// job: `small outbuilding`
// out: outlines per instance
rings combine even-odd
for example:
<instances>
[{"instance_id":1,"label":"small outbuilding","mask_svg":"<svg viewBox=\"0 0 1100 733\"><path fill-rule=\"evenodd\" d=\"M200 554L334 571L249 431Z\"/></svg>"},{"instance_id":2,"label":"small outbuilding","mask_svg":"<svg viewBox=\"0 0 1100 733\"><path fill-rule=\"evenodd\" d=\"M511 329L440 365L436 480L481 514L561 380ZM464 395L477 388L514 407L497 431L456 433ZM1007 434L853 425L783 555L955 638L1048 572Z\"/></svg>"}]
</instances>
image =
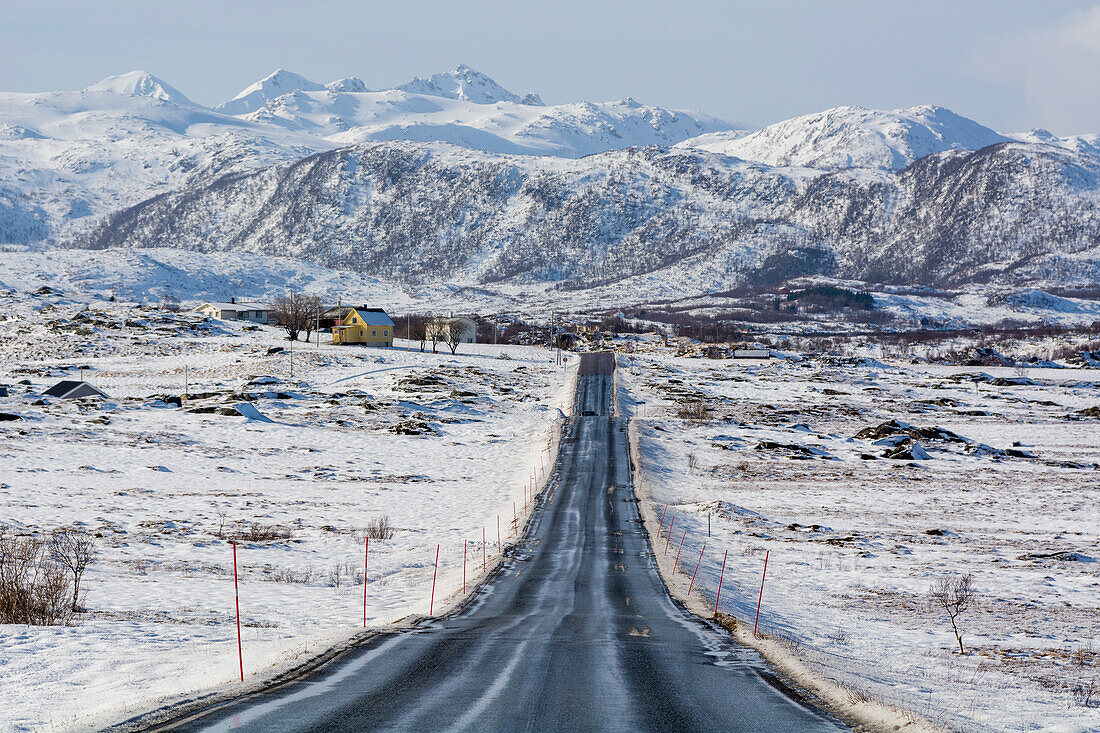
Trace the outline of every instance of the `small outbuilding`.
<instances>
[{"instance_id":1,"label":"small outbuilding","mask_svg":"<svg viewBox=\"0 0 1100 733\"><path fill-rule=\"evenodd\" d=\"M64 399L91 398L102 398L109 399L109 395L88 382L79 380L63 380L58 383L43 393L43 396L49 396Z\"/></svg>"}]
</instances>

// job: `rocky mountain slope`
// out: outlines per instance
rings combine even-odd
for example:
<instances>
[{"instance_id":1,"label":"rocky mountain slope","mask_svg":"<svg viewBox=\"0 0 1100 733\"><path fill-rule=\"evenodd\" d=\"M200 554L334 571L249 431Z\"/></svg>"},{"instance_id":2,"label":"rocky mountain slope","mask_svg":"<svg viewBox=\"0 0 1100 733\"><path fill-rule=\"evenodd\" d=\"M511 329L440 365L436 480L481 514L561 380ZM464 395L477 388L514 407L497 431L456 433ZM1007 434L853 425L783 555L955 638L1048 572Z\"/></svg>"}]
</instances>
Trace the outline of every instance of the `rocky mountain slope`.
<instances>
[{"instance_id":1,"label":"rocky mountain slope","mask_svg":"<svg viewBox=\"0 0 1100 733\"><path fill-rule=\"evenodd\" d=\"M232 175L158 197L110 217L80 244L91 248L175 246L201 251L235 251L288 256L404 282L545 283L581 288L651 273L682 279L695 268L715 284L767 283L798 275L815 274L872 281L947 286L991 280L1051 279L1082 282L1100 281L1100 158L1057 145L1003 141L974 151L950 150L926 156L898 172L874 168L831 170L768 166L695 149L653 147L609 152L577 160L487 154L451 146L396 142L350 146L253 173Z\"/></svg>"}]
</instances>

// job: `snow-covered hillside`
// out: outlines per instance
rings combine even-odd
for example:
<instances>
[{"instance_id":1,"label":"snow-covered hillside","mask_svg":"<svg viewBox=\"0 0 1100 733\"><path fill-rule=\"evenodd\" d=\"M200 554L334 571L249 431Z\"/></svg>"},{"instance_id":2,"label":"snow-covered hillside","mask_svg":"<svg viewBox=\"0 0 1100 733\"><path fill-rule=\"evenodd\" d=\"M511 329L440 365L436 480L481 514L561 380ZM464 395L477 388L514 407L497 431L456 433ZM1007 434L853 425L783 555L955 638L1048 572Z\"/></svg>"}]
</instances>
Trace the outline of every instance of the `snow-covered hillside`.
<instances>
[{"instance_id":1,"label":"snow-covered hillside","mask_svg":"<svg viewBox=\"0 0 1100 733\"><path fill-rule=\"evenodd\" d=\"M969 282L1045 279L1085 284L1100 281L1100 158L1049 145L1003 143L972 152L952 151L926 157L902 171L855 169L839 171L771 167L697 150L650 148L606 152L579 160L543 157L492 155L453 146L398 142L365 144L322 153L294 164L186 189L115 214L80 244L89 248L178 246L199 251L236 251L283 255L409 283L552 283L574 290L647 275L691 289L702 274L714 289L774 283L797 276L816 275L875 282L952 287Z\"/></svg>"},{"instance_id":2,"label":"snow-covered hillside","mask_svg":"<svg viewBox=\"0 0 1100 733\"><path fill-rule=\"evenodd\" d=\"M942 107L921 106L907 109L885 111L853 107L841 107L783 121L746 136L710 136L683 142L682 146L699 148L769 165L824 169L867 168L897 171L928 155L951 150L974 150L1010 139Z\"/></svg>"},{"instance_id":3,"label":"snow-covered hillside","mask_svg":"<svg viewBox=\"0 0 1100 733\"><path fill-rule=\"evenodd\" d=\"M402 88L371 92L360 78L349 77L323 85L282 68L242 90L235 98L210 109L197 104L169 84L145 72L136 71L105 79L77 92L0 93L0 243L54 242L72 236L102 215L198 180L292 161L313 153L361 141L386 140L441 141L489 152L575 157L638 145L670 145L703 133L740 127L713 116L643 105L632 100L543 106L535 94L522 99L473 69L461 65L453 71L404 84Z\"/></svg>"},{"instance_id":4,"label":"snow-covered hillside","mask_svg":"<svg viewBox=\"0 0 1100 733\"><path fill-rule=\"evenodd\" d=\"M317 151L335 147L334 143L278 128L262 126L222 115L197 105L163 81L141 71L106 79L78 92L0 93L0 241L25 243L54 240L65 233L78 230L104 214L181 186L195 179L206 180L231 171L251 170L269 165L290 162Z\"/></svg>"}]
</instances>

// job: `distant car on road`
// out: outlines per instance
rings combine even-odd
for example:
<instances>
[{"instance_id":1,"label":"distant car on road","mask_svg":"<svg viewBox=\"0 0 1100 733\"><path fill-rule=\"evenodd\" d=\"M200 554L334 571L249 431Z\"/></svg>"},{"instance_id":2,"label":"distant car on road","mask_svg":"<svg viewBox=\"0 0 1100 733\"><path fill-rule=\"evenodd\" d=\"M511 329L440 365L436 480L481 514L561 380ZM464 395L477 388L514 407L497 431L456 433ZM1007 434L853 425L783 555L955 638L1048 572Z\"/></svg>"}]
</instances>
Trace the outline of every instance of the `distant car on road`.
<instances>
[{"instance_id":1,"label":"distant car on road","mask_svg":"<svg viewBox=\"0 0 1100 733\"><path fill-rule=\"evenodd\" d=\"M595 411L590 409L587 409L582 411L581 415L584 416L595 416L596 412Z\"/></svg>"}]
</instances>

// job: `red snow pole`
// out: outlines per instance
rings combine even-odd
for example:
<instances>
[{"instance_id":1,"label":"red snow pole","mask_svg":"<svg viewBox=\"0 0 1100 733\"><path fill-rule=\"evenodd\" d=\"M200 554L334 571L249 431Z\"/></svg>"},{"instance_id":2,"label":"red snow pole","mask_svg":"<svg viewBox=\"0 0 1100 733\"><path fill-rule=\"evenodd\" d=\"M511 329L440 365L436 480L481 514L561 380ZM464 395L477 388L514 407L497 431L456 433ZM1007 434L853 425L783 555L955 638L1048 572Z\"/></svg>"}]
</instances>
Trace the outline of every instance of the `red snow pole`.
<instances>
[{"instance_id":1,"label":"red snow pole","mask_svg":"<svg viewBox=\"0 0 1100 733\"><path fill-rule=\"evenodd\" d=\"M759 618L760 608L762 600L762 595L766 573L767 564L770 551L766 551L765 561L762 576L760 591L758 598L758 604L754 626L754 638L757 634L757 630Z\"/></svg>"},{"instance_id":2,"label":"red snow pole","mask_svg":"<svg viewBox=\"0 0 1100 733\"><path fill-rule=\"evenodd\" d=\"M369 537L365 537L364 569L363 580L363 626L366 627L366 610L367 588L367 574L369 550Z\"/></svg>"},{"instance_id":3,"label":"red snow pole","mask_svg":"<svg viewBox=\"0 0 1100 733\"><path fill-rule=\"evenodd\" d=\"M696 576L701 563L701 559L705 550L705 542L701 549L699 559L697 560L697 564L692 576L691 580L689 584L688 594L690 594Z\"/></svg>"},{"instance_id":4,"label":"red snow pole","mask_svg":"<svg viewBox=\"0 0 1100 733\"><path fill-rule=\"evenodd\" d=\"M434 594L438 569L438 563L440 546L438 543L434 569L433 572L433 578L430 602L429 616L433 615L434 607Z\"/></svg>"},{"instance_id":5,"label":"red snow pole","mask_svg":"<svg viewBox=\"0 0 1100 733\"><path fill-rule=\"evenodd\" d=\"M463 567L463 580L462 591L465 595L466 587L466 575L467 553L467 540L464 539Z\"/></svg>"},{"instance_id":6,"label":"red snow pole","mask_svg":"<svg viewBox=\"0 0 1100 733\"><path fill-rule=\"evenodd\" d=\"M666 504L661 514L659 522L658 540L662 533L663 525L663 520L665 515L667 511L668 505Z\"/></svg>"},{"instance_id":7,"label":"red snow pole","mask_svg":"<svg viewBox=\"0 0 1100 733\"><path fill-rule=\"evenodd\" d=\"M673 573L674 575L678 566L678 562L683 545L686 538L686 527L685 529L678 550L676 557L674 561L674 566Z\"/></svg>"},{"instance_id":8,"label":"red snow pole","mask_svg":"<svg viewBox=\"0 0 1100 733\"><path fill-rule=\"evenodd\" d=\"M487 554L486 531L483 525L483 572L487 571Z\"/></svg>"},{"instance_id":9,"label":"red snow pole","mask_svg":"<svg viewBox=\"0 0 1100 733\"><path fill-rule=\"evenodd\" d=\"M673 528L675 517L673 516L670 521L669 531L666 536L666 547L663 554L667 557L667 554L671 537L671 533Z\"/></svg>"},{"instance_id":10,"label":"red snow pole","mask_svg":"<svg viewBox=\"0 0 1100 733\"><path fill-rule=\"evenodd\" d=\"M726 559L728 555L728 548L724 554L724 555L716 597L714 615L716 615L718 611L718 606L722 584L722 580L724 575L724 568L726 563Z\"/></svg>"},{"instance_id":11,"label":"red snow pole","mask_svg":"<svg viewBox=\"0 0 1100 733\"><path fill-rule=\"evenodd\" d=\"M237 631L238 643L238 650L240 674L240 681L244 682L243 669L243 652L241 639L238 582L236 544L232 541L234 572L234 583Z\"/></svg>"}]
</instances>

